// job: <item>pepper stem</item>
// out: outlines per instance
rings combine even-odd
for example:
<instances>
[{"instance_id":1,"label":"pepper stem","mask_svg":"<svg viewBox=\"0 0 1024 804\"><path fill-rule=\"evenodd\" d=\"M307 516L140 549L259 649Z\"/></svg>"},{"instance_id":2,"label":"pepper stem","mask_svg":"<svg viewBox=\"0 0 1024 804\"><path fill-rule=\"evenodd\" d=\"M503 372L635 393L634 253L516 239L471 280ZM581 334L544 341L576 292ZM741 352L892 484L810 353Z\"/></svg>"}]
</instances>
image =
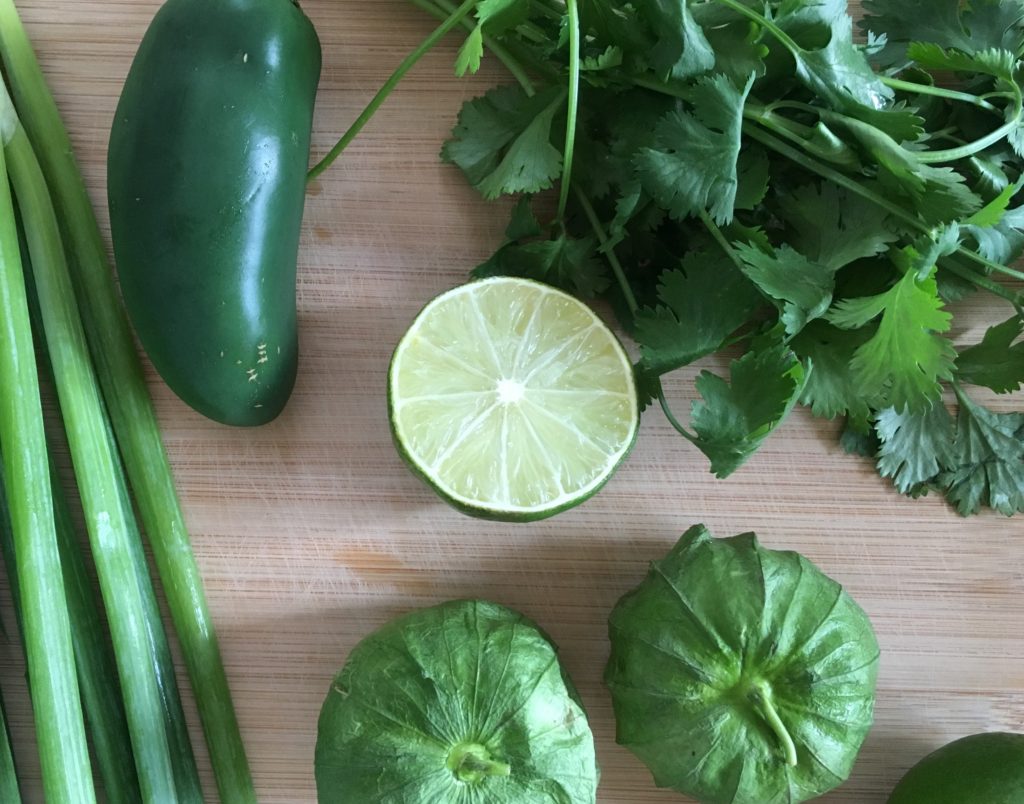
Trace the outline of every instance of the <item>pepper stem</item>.
<instances>
[{"instance_id":1,"label":"pepper stem","mask_svg":"<svg viewBox=\"0 0 1024 804\"><path fill-rule=\"evenodd\" d=\"M747 696L753 705L755 710L766 722L780 742L787 765L792 767L798 764L796 746L773 704L771 689L767 682L762 680L752 684Z\"/></svg>"},{"instance_id":2,"label":"pepper stem","mask_svg":"<svg viewBox=\"0 0 1024 804\"><path fill-rule=\"evenodd\" d=\"M459 781L469 784L475 784L488 777L503 776L509 776L511 772L510 766L493 758L490 753L484 746L474 743L461 743L453 748L449 754L446 765Z\"/></svg>"}]
</instances>

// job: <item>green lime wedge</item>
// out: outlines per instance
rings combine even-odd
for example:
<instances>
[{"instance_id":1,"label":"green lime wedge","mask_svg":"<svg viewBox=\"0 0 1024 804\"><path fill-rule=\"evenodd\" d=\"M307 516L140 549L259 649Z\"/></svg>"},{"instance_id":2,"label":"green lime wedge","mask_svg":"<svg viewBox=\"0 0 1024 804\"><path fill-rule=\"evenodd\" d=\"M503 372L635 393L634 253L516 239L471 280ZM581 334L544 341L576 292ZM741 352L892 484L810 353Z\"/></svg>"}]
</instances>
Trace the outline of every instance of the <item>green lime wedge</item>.
<instances>
[{"instance_id":1,"label":"green lime wedge","mask_svg":"<svg viewBox=\"0 0 1024 804\"><path fill-rule=\"evenodd\" d=\"M466 513L484 518L527 522L550 516L584 502L604 485L629 452L635 440L640 419L632 365L619 340L588 306L562 291L533 281L509 277L495 277L463 285L439 296L426 306L396 347L389 373L389 414L394 439L405 460L442 498Z\"/></svg>"}]
</instances>

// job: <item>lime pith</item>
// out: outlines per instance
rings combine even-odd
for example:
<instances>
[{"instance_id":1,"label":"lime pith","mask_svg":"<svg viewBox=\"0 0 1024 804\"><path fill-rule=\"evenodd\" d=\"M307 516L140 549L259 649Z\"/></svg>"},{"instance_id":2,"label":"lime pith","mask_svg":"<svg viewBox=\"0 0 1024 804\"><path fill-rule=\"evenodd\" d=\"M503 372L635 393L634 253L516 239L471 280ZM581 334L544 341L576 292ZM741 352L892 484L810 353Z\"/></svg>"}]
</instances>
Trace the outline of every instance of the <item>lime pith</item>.
<instances>
[{"instance_id":1,"label":"lime pith","mask_svg":"<svg viewBox=\"0 0 1024 804\"><path fill-rule=\"evenodd\" d=\"M469 513L497 519L525 520L542 518L577 505L599 490L628 453L636 437L639 413L631 362L616 337L588 306L559 290L521 278L497 277L467 284L439 296L426 306L397 346L389 373L390 424L398 447L411 466L446 500Z\"/></svg>"}]
</instances>

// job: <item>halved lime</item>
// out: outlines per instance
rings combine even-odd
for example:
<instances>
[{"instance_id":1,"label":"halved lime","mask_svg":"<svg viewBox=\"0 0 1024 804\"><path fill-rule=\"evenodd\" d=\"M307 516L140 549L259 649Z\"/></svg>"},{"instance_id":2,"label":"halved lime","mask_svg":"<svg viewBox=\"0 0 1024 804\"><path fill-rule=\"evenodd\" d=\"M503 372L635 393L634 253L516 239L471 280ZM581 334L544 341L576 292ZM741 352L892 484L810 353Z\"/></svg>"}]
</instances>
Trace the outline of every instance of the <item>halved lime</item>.
<instances>
[{"instance_id":1,"label":"halved lime","mask_svg":"<svg viewBox=\"0 0 1024 804\"><path fill-rule=\"evenodd\" d=\"M584 502L606 483L633 446L640 420L632 364L617 338L588 306L562 291L522 278L496 277L473 282L440 295L424 308L396 348L389 373L389 418L396 444L408 463L447 501L467 513L487 518L516 521L538 520Z\"/></svg>"}]
</instances>

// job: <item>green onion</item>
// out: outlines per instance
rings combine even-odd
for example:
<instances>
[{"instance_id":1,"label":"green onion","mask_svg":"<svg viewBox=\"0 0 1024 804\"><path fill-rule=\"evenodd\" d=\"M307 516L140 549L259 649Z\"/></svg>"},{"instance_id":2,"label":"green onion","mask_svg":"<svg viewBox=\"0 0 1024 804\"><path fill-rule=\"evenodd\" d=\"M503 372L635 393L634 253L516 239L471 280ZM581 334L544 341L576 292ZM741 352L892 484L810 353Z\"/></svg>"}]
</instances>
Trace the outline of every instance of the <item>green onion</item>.
<instances>
[{"instance_id":1,"label":"green onion","mask_svg":"<svg viewBox=\"0 0 1024 804\"><path fill-rule=\"evenodd\" d=\"M177 801L160 693L150 648L151 638L145 614L144 596L131 554L130 510L118 485L117 458L106 432L103 398L92 365L63 250L58 223L39 163L4 91L0 99L12 124L13 133L4 141L8 172L22 215L49 352L102 593L106 607L143 800L155 802ZM30 573L17 549L22 584ZM26 621L26 631L31 634L32 624Z\"/></svg>"},{"instance_id":2,"label":"green onion","mask_svg":"<svg viewBox=\"0 0 1024 804\"><path fill-rule=\"evenodd\" d=\"M214 629L167 458L128 322L116 291L104 243L66 132L12 0L0 0L0 49L11 86L27 130L36 149L59 212L83 311L84 323L127 472L151 546L193 688L221 798L227 803L257 801Z\"/></svg>"},{"instance_id":3,"label":"green onion","mask_svg":"<svg viewBox=\"0 0 1024 804\"><path fill-rule=\"evenodd\" d=\"M57 542L46 444L23 270L9 182L0 180L0 343L0 387L7 389L0 396L0 434L15 547L23 571L20 578L20 600L25 622L24 635L44 790L48 801L58 804L90 804L95 798L73 653L69 617ZM4 89L0 104L0 131L6 148L0 148L0 177L6 177L5 152L9 139L18 137L17 118Z\"/></svg>"},{"instance_id":4,"label":"green onion","mask_svg":"<svg viewBox=\"0 0 1024 804\"><path fill-rule=\"evenodd\" d=\"M51 482L57 537L70 618L72 640L81 698L101 780L109 804L135 804L141 800L116 670L106 639L105 626L91 588L84 557L77 540L66 498L60 486L56 471L51 461ZM20 583L6 497L0 492L0 546L7 569L19 629L24 634L19 589ZM0 794L0 801L8 800Z\"/></svg>"},{"instance_id":5,"label":"green onion","mask_svg":"<svg viewBox=\"0 0 1024 804\"><path fill-rule=\"evenodd\" d=\"M7 804L20 804L21 799L15 764L11 748L10 735L6 720L6 713L2 697L0 697L0 800Z\"/></svg>"},{"instance_id":6,"label":"green onion","mask_svg":"<svg viewBox=\"0 0 1024 804\"><path fill-rule=\"evenodd\" d=\"M191 802L202 804L204 800L201 785L174 670L173 659L165 632L136 520L133 516L129 523L130 535L128 546L143 597L144 612L151 641L152 660L160 693L177 795L176 804ZM122 466L117 462L117 485L127 511L132 509ZM104 421L110 447L116 453L117 447L109 420L106 415Z\"/></svg>"}]
</instances>

